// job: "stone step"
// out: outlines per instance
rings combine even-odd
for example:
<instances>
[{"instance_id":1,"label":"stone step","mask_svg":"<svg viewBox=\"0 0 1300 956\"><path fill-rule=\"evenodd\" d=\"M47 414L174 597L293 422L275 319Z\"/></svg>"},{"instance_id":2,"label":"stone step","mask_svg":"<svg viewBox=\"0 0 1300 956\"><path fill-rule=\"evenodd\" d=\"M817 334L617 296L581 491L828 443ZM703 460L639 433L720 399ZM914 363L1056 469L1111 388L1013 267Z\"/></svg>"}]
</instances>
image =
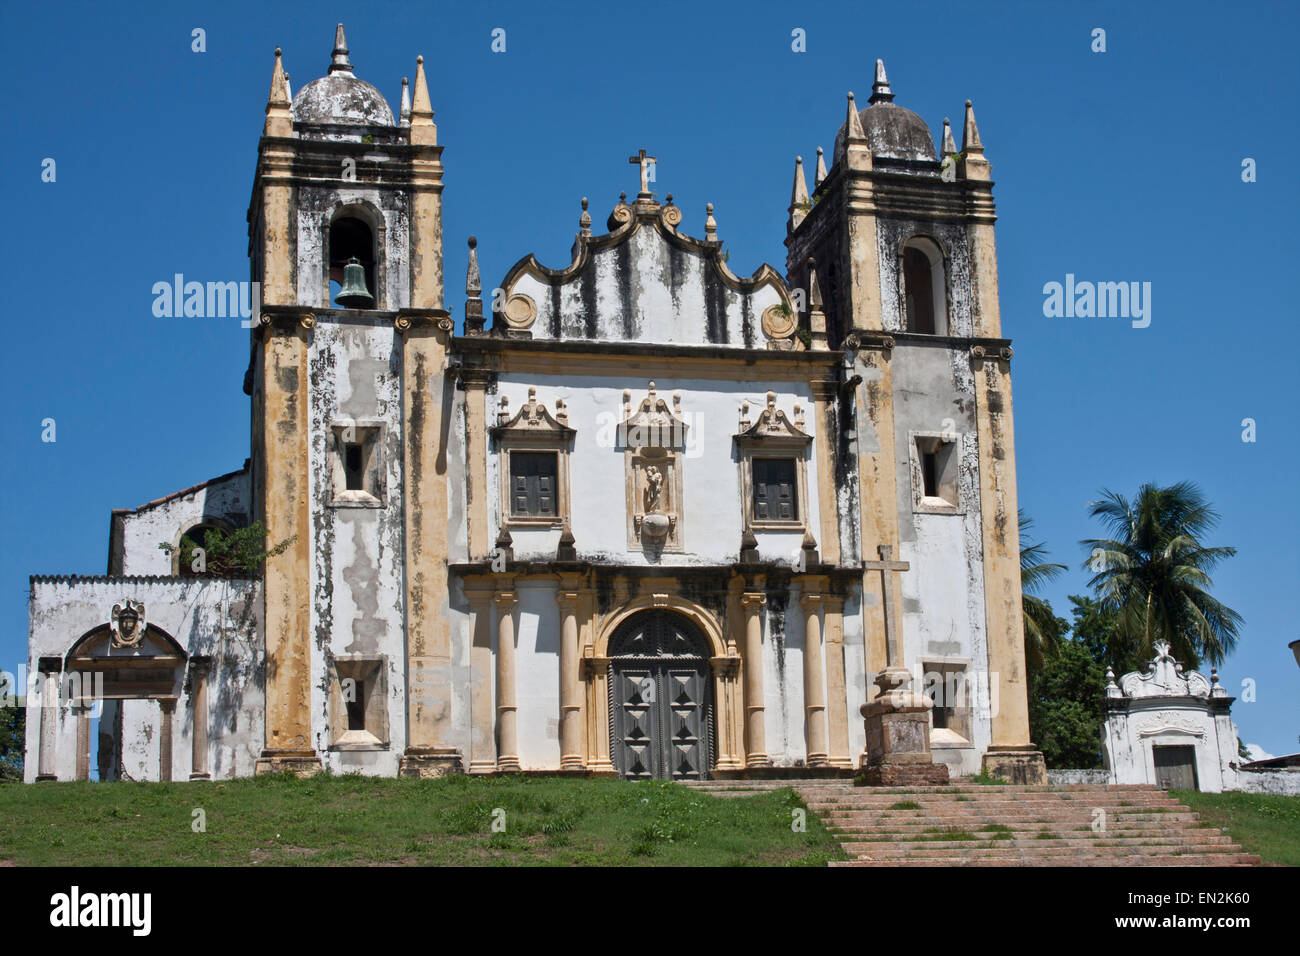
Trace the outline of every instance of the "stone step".
<instances>
[{"instance_id":1,"label":"stone step","mask_svg":"<svg viewBox=\"0 0 1300 956\"><path fill-rule=\"evenodd\" d=\"M895 836L884 834L848 834L836 831L835 838L847 847L852 843L856 847L877 847L881 852L902 851L910 847L926 847L930 845L962 844L972 849L992 848L1047 849L1066 847L1082 848L1097 847L1154 847L1168 845L1198 849L1237 848L1231 838L1222 834L1212 834L1209 839L1183 839L1183 834L1150 834L1143 836L1051 836L1047 838L1024 834L971 834L972 839L944 839L947 834L932 834L919 838L915 836Z\"/></svg>"},{"instance_id":2,"label":"stone step","mask_svg":"<svg viewBox=\"0 0 1300 956\"><path fill-rule=\"evenodd\" d=\"M1037 831L1023 829L997 832L972 830L958 831L970 834L974 842L1051 844L1062 842L1083 845L1172 842L1189 845L1236 845L1231 837L1216 830L1187 830L1109 831L1103 834L1087 835L1075 833L1061 833L1049 830ZM829 831L842 841L874 842L886 844L920 843L939 839L942 834L910 832L906 833L893 833L829 827ZM1053 833L1050 838L1038 836L1042 832Z\"/></svg>"},{"instance_id":3,"label":"stone step","mask_svg":"<svg viewBox=\"0 0 1300 956\"><path fill-rule=\"evenodd\" d=\"M832 861L828 865L833 867L900 866L917 867L989 866L1002 867L1010 865L1112 867L1235 867L1260 866L1260 857L1241 853L1236 855L1210 856L1137 856L1132 858L1107 855L1072 855L1067 857L1035 859L1025 858L1019 860L973 859L958 857L941 857L916 860L864 860Z\"/></svg>"},{"instance_id":4,"label":"stone step","mask_svg":"<svg viewBox=\"0 0 1300 956\"><path fill-rule=\"evenodd\" d=\"M895 829L904 827L1004 823L1011 825L1007 820L1021 824L1063 825L1072 829L1081 826L1088 826L1091 830L1092 814L1088 812L1064 813L991 814L985 813L939 813L929 814L895 810L887 816L849 811L824 812L811 807L827 824L868 826L886 829ZM1106 830L1119 826L1143 824L1162 826L1180 824L1193 826L1201 821L1193 811L1145 814L1108 815L1105 821Z\"/></svg>"},{"instance_id":5,"label":"stone step","mask_svg":"<svg viewBox=\"0 0 1300 956\"><path fill-rule=\"evenodd\" d=\"M1122 787L1088 784L1065 787L963 786L864 789L842 783L794 788L853 859L842 865L956 866L961 865L1028 866L1253 866L1260 862L1218 829L1202 825L1199 816L1164 791L1150 785ZM1098 809L1105 812L1105 831L1091 829ZM944 831L967 833L969 838L947 839Z\"/></svg>"}]
</instances>

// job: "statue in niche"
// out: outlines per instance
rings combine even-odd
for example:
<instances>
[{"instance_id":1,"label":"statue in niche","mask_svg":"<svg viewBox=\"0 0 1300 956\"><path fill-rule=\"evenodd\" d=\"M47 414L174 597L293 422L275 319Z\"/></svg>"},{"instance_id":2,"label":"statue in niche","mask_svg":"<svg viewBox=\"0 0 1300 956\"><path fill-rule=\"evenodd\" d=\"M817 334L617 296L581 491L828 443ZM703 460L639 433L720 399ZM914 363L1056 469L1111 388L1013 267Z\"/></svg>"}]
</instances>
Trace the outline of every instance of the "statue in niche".
<instances>
[{"instance_id":1,"label":"statue in niche","mask_svg":"<svg viewBox=\"0 0 1300 956\"><path fill-rule=\"evenodd\" d=\"M114 605L111 614L111 645L116 648L136 648L141 645L145 629L143 603L127 599L123 603Z\"/></svg>"},{"instance_id":2,"label":"statue in niche","mask_svg":"<svg viewBox=\"0 0 1300 956\"><path fill-rule=\"evenodd\" d=\"M645 478L647 487L645 494L646 498L645 513L658 513L661 509L661 499L663 476L658 467L651 465L646 470Z\"/></svg>"}]
</instances>

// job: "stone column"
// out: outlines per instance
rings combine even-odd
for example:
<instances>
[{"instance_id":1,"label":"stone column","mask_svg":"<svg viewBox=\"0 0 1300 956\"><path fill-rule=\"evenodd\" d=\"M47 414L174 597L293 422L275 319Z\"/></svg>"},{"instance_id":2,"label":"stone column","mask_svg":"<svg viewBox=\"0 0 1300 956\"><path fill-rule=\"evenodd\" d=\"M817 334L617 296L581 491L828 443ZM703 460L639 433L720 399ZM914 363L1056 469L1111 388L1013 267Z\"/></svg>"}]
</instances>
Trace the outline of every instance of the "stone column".
<instances>
[{"instance_id":1,"label":"stone column","mask_svg":"<svg viewBox=\"0 0 1300 956\"><path fill-rule=\"evenodd\" d=\"M766 750L765 713L763 678L761 609L767 600L762 592L745 592L741 597L745 626L744 651L744 692L746 716L746 766L750 768L770 767L771 763Z\"/></svg>"},{"instance_id":2,"label":"stone column","mask_svg":"<svg viewBox=\"0 0 1300 956\"><path fill-rule=\"evenodd\" d=\"M982 771L1011 783L1035 785L1047 783L1044 755L1032 745L1029 732L1018 529L1018 514L1010 374L1011 347L1003 348L996 356L977 345L971 352L975 380L986 614L990 687L996 685L997 708L991 715L991 743L982 760Z\"/></svg>"},{"instance_id":3,"label":"stone column","mask_svg":"<svg viewBox=\"0 0 1300 956\"><path fill-rule=\"evenodd\" d=\"M77 724L76 780L83 781L89 780L90 752L90 707L78 701L74 706Z\"/></svg>"},{"instance_id":4,"label":"stone column","mask_svg":"<svg viewBox=\"0 0 1300 956\"><path fill-rule=\"evenodd\" d=\"M173 720L176 707L176 698L164 698L159 700L161 715L160 744L160 781L169 782L173 779L172 769L173 751Z\"/></svg>"},{"instance_id":5,"label":"stone column","mask_svg":"<svg viewBox=\"0 0 1300 956\"><path fill-rule=\"evenodd\" d=\"M210 660L205 657L191 657L190 664L192 727L192 759L190 780L210 780L209 759L208 676L210 672Z\"/></svg>"},{"instance_id":6,"label":"stone column","mask_svg":"<svg viewBox=\"0 0 1300 956\"><path fill-rule=\"evenodd\" d=\"M814 403L815 438L821 556L823 564L838 565L840 560L838 496L835 481L835 445L838 439L839 430L834 403L838 391L834 381L816 381L811 383Z\"/></svg>"},{"instance_id":7,"label":"stone column","mask_svg":"<svg viewBox=\"0 0 1300 956\"><path fill-rule=\"evenodd\" d=\"M843 647L843 614L844 598L826 595L823 602L825 610L824 640L826 679L828 702L827 712L829 760L831 766L839 768L849 768L853 766L848 747L848 730L847 695Z\"/></svg>"},{"instance_id":8,"label":"stone column","mask_svg":"<svg viewBox=\"0 0 1300 956\"><path fill-rule=\"evenodd\" d=\"M467 481L469 489L466 520L469 561L483 561L489 559L491 548L488 536L488 511L487 468L486 393L491 377L487 370L468 368L461 371L460 378L465 391Z\"/></svg>"},{"instance_id":9,"label":"stone column","mask_svg":"<svg viewBox=\"0 0 1300 956\"><path fill-rule=\"evenodd\" d=\"M309 344L316 318L309 313L264 312L261 349L263 392L262 448L260 507L271 543L289 542L285 551L266 557L263 573L266 668L265 691L265 746L255 765L255 773L291 772L308 776L322 769L311 738L311 605L312 530L310 504Z\"/></svg>"},{"instance_id":10,"label":"stone column","mask_svg":"<svg viewBox=\"0 0 1300 956\"><path fill-rule=\"evenodd\" d=\"M715 677L716 694L715 711L718 726L715 731L717 742L717 771L743 770L744 750L738 738L742 731L743 721L736 719L738 709L736 705L738 694L737 682L740 660L738 656L711 657L711 663Z\"/></svg>"},{"instance_id":11,"label":"stone column","mask_svg":"<svg viewBox=\"0 0 1300 956\"><path fill-rule=\"evenodd\" d=\"M497 682L497 769L501 771L517 771L521 769L518 755L515 659L515 633L513 611L518 602L514 591L500 591L494 597L498 613Z\"/></svg>"},{"instance_id":12,"label":"stone column","mask_svg":"<svg viewBox=\"0 0 1300 956\"><path fill-rule=\"evenodd\" d=\"M557 597L561 621L561 634L559 662L561 716L560 725L561 770L585 770L582 752L582 689L578 671L578 616L579 594L569 582L562 581Z\"/></svg>"},{"instance_id":13,"label":"stone column","mask_svg":"<svg viewBox=\"0 0 1300 956\"><path fill-rule=\"evenodd\" d=\"M587 730L590 743L587 770L594 775L612 775L617 773L611 759L608 696L608 679L610 659L606 657L597 657L593 654L583 658L581 669L585 681L587 706Z\"/></svg>"},{"instance_id":14,"label":"stone column","mask_svg":"<svg viewBox=\"0 0 1300 956\"><path fill-rule=\"evenodd\" d=\"M42 686L40 720L40 745L37 781L50 781L57 780L56 747L59 712L59 674L58 665L62 663L57 658L52 661L41 659Z\"/></svg>"},{"instance_id":15,"label":"stone column","mask_svg":"<svg viewBox=\"0 0 1300 956\"><path fill-rule=\"evenodd\" d=\"M472 626L470 708L470 773L490 773L497 769L495 737L495 722L493 718L493 665L491 643L493 590L487 586L471 586L467 583L465 590L472 614Z\"/></svg>"},{"instance_id":16,"label":"stone column","mask_svg":"<svg viewBox=\"0 0 1300 956\"><path fill-rule=\"evenodd\" d=\"M805 637L805 647L803 671L804 677L803 687L804 693L807 763L808 767L820 767L828 765L825 692L821 624L820 614L823 602L821 592L805 591L799 600L804 611Z\"/></svg>"},{"instance_id":17,"label":"stone column","mask_svg":"<svg viewBox=\"0 0 1300 956\"><path fill-rule=\"evenodd\" d=\"M405 540L407 738L398 774L412 778L431 778L462 771L464 764L452 723L454 705L449 576L446 561L449 552L447 506L448 498L447 444L454 391L444 375L447 343L454 325L445 311L432 309L424 311L401 311L394 323L402 338L402 427ZM432 286L417 297L416 273L423 277L433 265L432 257L419 264L412 255L412 304L427 305ZM440 234L426 233L422 224L420 234L430 256L441 248Z\"/></svg>"}]
</instances>

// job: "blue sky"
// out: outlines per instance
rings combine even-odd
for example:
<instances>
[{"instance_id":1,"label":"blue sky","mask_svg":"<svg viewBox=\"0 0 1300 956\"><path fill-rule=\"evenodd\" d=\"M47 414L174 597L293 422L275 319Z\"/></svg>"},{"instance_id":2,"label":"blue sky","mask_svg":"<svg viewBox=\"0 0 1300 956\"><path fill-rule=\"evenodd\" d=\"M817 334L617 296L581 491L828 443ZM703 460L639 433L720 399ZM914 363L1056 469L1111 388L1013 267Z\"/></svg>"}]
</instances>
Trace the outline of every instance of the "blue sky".
<instances>
[{"instance_id":1,"label":"blue sky","mask_svg":"<svg viewBox=\"0 0 1300 956\"><path fill-rule=\"evenodd\" d=\"M178 272L202 281L247 279L245 215L275 48L281 45L294 90L326 71L336 20L345 19L356 74L378 86L396 110L401 80L424 54L445 166L447 301L460 316L467 235L476 234L487 289L528 251L552 267L565 264L585 194L599 229L620 191L637 189L627 157L642 146L658 158L656 191L674 193L688 233L703 234L704 203L712 202L733 270L747 274L766 261L782 269L793 156L832 148L848 89L869 96L874 58L884 58L898 103L920 113L935 133L972 98L995 181L1003 330L1012 339L1020 502L1068 574L1048 595L1064 617L1067 593L1084 591L1080 539L1096 534L1086 506L1103 486L1132 494L1142 481L1196 480L1224 516L1214 541L1240 550L1216 575L1216 594L1246 617L1241 646L1221 671L1230 694L1253 679L1257 701L1233 706L1242 738L1275 754L1300 750L1300 672L1286 644L1300 635L1295 385L1300 362L1294 340L1298 126L1285 108L1297 87L1297 12L1279 4L1126 3L692 4L250 4L10 4L0 15L0 54L10 76L0 159L10 223L2 238L9 346L3 350L3 529L0 557L0 667L12 670L25 659L29 573L104 573L110 508L133 506L240 466L248 453L247 334L236 319L156 319L151 287ZM1140 330L1121 319L1043 317L1043 286L1070 273L1082 280L1151 282L1152 324ZM506 52L491 52L491 30L506 29ZM56 419L57 442L41 442L44 418ZM1257 182L1241 182L1245 157L1257 162ZM1256 420L1257 441L1242 442L1242 419ZM806 30L806 53L791 51L793 29ZM206 31L206 53L192 52L192 29ZM40 180L45 157L56 160L56 182ZM1096 27L1106 30L1106 52L1091 52Z\"/></svg>"}]
</instances>

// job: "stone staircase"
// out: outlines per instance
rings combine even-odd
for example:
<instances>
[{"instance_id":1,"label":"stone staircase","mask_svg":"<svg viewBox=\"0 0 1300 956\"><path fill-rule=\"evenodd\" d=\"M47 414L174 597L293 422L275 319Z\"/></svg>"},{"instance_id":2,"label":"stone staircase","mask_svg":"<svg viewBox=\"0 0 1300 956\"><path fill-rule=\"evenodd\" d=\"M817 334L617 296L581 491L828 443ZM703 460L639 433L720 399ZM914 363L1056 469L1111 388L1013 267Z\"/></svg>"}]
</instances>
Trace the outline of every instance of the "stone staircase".
<instances>
[{"instance_id":1,"label":"stone staircase","mask_svg":"<svg viewBox=\"0 0 1300 956\"><path fill-rule=\"evenodd\" d=\"M699 781L686 785L722 797L737 797L791 786L840 842L850 859L830 866L1248 866L1260 863L1218 829L1205 826L1191 810L1154 786L989 786L956 781L947 787L882 788L856 787L844 780Z\"/></svg>"}]
</instances>

